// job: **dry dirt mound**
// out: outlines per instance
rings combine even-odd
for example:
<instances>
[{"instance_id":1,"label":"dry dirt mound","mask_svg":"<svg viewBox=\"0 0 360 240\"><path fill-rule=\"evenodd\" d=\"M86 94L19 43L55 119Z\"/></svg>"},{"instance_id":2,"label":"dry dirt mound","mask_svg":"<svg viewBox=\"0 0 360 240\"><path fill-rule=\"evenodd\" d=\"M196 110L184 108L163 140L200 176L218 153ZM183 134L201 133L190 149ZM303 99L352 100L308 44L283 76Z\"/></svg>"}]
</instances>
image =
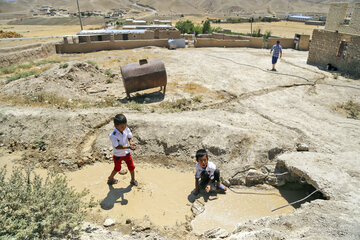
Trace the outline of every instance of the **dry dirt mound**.
<instances>
[{"instance_id":1,"label":"dry dirt mound","mask_svg":"<svg viewBox=\"0 0 360 240\"><path fill-rule=\"evenodd\" d=\"M76 106L81 103L84 104L93 105L98 102L107 97L111 89L120 88L122 84L119 78L119 75L99 68L95 63L74 62L72 63L56 64L49 69L38 75L28 77L19 79L0 86L2 96L12 101L18 98L18 102L29 104L48 104L62 106Z\"/></svg>"},{"instance_id":2,"label":"dry dirt mound","mask_svg":"<svg viewBox=\"0 0 360 240\"><path fill-rule=\"evenodd\" d=\"M19 38L24 36L20 34L12 31L6 31L0 30L0 38Z\"/></svg>"}]
</instances>

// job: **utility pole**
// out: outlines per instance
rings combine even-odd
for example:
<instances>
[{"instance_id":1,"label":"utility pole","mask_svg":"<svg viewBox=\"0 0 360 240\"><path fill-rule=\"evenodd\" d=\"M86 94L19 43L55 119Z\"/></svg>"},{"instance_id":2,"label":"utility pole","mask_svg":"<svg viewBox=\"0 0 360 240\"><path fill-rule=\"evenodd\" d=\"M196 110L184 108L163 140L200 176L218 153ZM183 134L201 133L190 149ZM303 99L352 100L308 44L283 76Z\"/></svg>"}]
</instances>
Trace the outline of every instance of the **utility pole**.
<instances>
[{"instance_id":1,"label":"utility pole","mask_svg":"<svg viewBox=\"0 0 360 240\"><path fill-rule=\"evenodd\" d=\"M78 12L80 21L81 29L82 31L83 29L83 27L82 22L80 9L78 0L76 0L77 2Z\"/></svg>"},{"instance_id":2,"label":"utility pole","mask_svg":"<svg viewBox=\"0 0 360 240\"><path fill-rule=\"evenodd\" d=\"M252 33L252 24L254 20L254 18L252 17L250 18L251 28L251 32L250 33L252 38L253 31Z\"/></svg>"}]
</instances>

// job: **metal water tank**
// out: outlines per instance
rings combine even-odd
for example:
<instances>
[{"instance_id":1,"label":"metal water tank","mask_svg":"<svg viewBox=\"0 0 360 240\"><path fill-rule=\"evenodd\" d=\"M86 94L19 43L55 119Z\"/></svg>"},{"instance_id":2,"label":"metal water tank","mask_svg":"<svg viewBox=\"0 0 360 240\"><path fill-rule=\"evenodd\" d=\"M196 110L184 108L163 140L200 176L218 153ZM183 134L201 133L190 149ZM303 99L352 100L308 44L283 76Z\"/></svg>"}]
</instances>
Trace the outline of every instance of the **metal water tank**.
<instances>
[{"instance_id":1,"label":"metal water tank","mask_svg":"<svg viewBox=\"0 0 360 240\"><path fill-rule=\"evenodd\" d=\"M166 73L165 66L161 59L157 59L148 61L146 59L142 59L137 63L133 63L121 66L120 68L123 79L124 87L128 98L130 98L130 93L152 88L160 87L160 92L163 88L164 97L165 95L166 88L167 82L167 77Z\"/></svg>"}]
</instances>

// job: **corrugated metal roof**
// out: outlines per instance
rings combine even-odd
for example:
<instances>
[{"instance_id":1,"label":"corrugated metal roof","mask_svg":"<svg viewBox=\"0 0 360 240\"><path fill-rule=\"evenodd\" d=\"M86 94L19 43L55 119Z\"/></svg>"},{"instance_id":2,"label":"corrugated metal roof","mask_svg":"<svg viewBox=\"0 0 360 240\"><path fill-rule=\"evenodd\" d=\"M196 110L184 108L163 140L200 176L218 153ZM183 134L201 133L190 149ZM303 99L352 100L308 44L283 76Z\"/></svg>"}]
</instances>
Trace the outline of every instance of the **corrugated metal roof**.
<instances>
[{"instance_id":1,"label":"corrugated metal roof","mask_svg":"<svg viewBox=\"0 0 360 240\"><path fill-rule=\"evenodd\" d=\"M142 29L146 28L150 29L155 28L172 28L174 27L168 24L155 24L153 25L125 25L124 24L123 29Z\"/></svg>"},{"instance_id":2,"label":"corrugated metal roof","mask_svg":"<svg viewBox=\"0 0 360 240\"><path fill-rule=\"evenodd\" d=\"M147 31L143 29L120 29L122 30L114 29L101 29L97 30L83 30L76 34L79 35L103 35L120 34L143 34Z\"/></svg>"},{"instance_id":3,"label":"corrugated metal roof","mask_svg":"<svg viewBox=\"0 0 360 240\"><path fill-rule=\"evenodd\" d=\"M304 19L313 19L313 17L309 16L295 15L291 15L293 16L289 16L289 18Z\"/></svg>"}]
</instances>

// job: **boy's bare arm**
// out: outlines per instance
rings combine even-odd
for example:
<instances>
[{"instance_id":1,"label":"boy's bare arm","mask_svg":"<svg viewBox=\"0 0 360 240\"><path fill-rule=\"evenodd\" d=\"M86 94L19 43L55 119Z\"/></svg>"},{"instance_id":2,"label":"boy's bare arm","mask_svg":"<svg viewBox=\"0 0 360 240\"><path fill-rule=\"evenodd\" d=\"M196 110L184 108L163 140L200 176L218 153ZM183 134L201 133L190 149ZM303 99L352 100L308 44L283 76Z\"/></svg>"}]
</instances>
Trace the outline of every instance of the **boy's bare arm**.
<instances>
[{"instance_id":1,"label":"boy's bare arm","mask_svg":"<svg viewBox=\"0 0 360 240\"><path fill-rule=\"evenodd\" d=\"M135 150L136 148L136 144L133 143L132 138L128 138L129 143L129 147L131 150Z\"/></svg>"},{"instance_id":2,"label":"boy's bare arm","mask_svg":"<svg viewBox=\"0 0 360 240\"><path fill-rule=\"evenodd\" d=\"M131 138L127 139L129 140L129 146L123 146L120 145L114 148L118 149L128 149L135 150L136 148L136 146L133 142Z\"/></svg>"}]
</instances>

